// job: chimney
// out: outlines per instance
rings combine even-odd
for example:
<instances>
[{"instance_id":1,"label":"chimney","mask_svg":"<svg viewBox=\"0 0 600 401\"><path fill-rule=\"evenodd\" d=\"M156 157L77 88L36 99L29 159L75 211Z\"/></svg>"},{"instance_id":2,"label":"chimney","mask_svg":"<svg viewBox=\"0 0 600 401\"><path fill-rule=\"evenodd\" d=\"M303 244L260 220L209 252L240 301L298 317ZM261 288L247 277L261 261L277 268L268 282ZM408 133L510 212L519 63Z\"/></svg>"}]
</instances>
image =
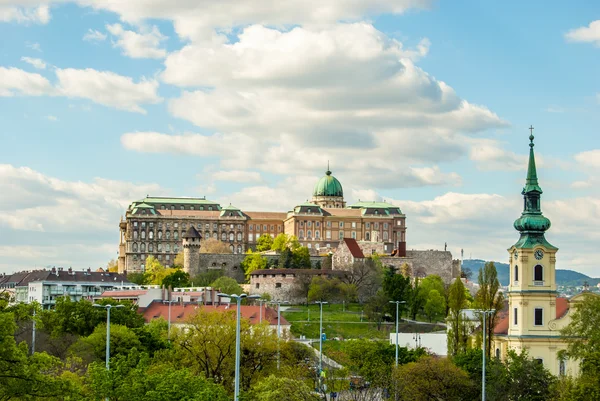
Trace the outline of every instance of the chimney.
<instances>
[{"instance_id":1,"label":"chimney","mask_svg":"<svg viewBox=\"0 0 600 401\"><path fill-rule=\"evenodd\" d=\"M398 244L398 249L397 256L400 257L406 257L406 242L404 241L399 241Z\"/></svg>"}]
</instances>

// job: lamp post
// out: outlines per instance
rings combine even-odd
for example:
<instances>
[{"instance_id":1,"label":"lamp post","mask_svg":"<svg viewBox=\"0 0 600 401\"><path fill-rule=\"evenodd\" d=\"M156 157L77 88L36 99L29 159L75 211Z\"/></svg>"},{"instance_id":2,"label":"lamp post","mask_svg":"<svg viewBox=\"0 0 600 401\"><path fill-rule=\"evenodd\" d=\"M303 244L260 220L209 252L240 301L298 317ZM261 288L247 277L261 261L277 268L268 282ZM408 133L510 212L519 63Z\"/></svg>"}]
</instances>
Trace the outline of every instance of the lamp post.
<instances>
[{"instance_id":1,"label":"lamp post","mask_svg":"<svg viewBox=\"0 0 600 401\"><path fill-rule=\"evenodd\" d=\"M163 303L168 303L168 340L170 341L171 322L171 307L172 303L177 302L170 299L167 301L163 301Z\"/></svg>"},{"instance_id":2,"label":"lamp post","mask_svg":"<svg viewBox=\"0 0 600 401\"><path fill-rule=\"evenodd\" d=\"M253 299L258 299L261 297L258 295L248 295L243 293L238 295L239 294L232 294L230 295L222 293L218 293L217 296L221 297L234 298L237 302L237 307L236 330L236 344L235 367L235 372L234 395L234 401L239 401L239 392L240 370L240 353L241 355L240 336L241 336L240 319L241 302L244 298Z\"/></svg>"},{"instance_id":3,"label":"lamp post","mask_svg":"<svg viewBox=\"0 0 600 401\"><path fill-rule=\"evenodd\" d=\"M109 364L110 358L110 314L111 308L123 308L125 305L115 305L115 306L108 304L107 305L93 304L93 307L101 308L106 309L107 313L107 317L106 344L106 370L109 371L110 369L110 362ZM108 395L105 400L107 401L109 400Z\"/></svg>"},{"instance_id":4,"label":"lamp post","mask_svg":"<svg viewBox=\"0 0 600 401\"><path fill-rule=\"evenodd\" d=\"M322 369L322 338L323 340L322 333L323 329L322 328L322 322L323 304L327 304L329 302L325 301L316 301L315 303L320 305L320 317L319 344L319 382L320 380Z\"/></svg>"},{"instance_id":5,"label":"lamp post","mask_svg":"<svg viewBox=\"0 0 600 401\"><path fill-rule=\"evenodd\" d=\"M485 401L486 383L485 384L486 374L486 326L487 314L491 315L496 311L492 310L482 310L478 312L483 313L483 350L482 381L482 401Z\"/></svg>"},{"instance_id":6,"label":"lamp post","mask_svg":"<svg viewBox=\"0 0 600 401\"><path fill-rule=\"evenodd\" d=\"M399 305L404 303L405 305L406 301L389 301L390 303L395 304L396 304L396 320L395 351L395 366L398 367L398 358L399 346L398 341L399 341L398 337L399 325Z\"/></svg>"},{"instance_id":7,"label":"lamp post","mask_svg":"<svg viewBox=\"0 0 600 401\"><path fill-rule=\"evenodd\" d=\"M271 303L277 305L277 349L277 368L279 371L280 367L280 338L281 334L280 321L280 310L281 304L285 304L290 303L287 301L274 301Z\"/></svg>"}]
</instances>

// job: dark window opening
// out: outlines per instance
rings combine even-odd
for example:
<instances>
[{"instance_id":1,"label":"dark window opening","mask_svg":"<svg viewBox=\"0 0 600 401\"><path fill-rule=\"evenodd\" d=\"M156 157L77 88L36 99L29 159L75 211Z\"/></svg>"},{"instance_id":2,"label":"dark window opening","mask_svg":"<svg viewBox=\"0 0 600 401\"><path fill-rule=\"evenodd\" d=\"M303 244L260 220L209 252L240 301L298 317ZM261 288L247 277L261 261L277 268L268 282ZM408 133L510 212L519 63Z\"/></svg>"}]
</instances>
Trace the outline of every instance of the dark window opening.
<instances>
[{"instance_id":1,"label":"dark window opening","mask_svg":"<svg viewBox=\"0 0 600 401\"><path fill-rule=\"evenodd\" d=\"M543 324L543 309L541 308L536 308L534 311L534 325L538 326L542 326Z\"/></svg>"},{"instance_id":2,"label":"dark window opening","mask_svg":"<svg viewBox=\"0 0 600 401\"><path fill-rule=\"evenodd\" d=\"M543 266L539 265L536 265L534 268L534 281L543 281Z\"/></svg>"}]
</instances>

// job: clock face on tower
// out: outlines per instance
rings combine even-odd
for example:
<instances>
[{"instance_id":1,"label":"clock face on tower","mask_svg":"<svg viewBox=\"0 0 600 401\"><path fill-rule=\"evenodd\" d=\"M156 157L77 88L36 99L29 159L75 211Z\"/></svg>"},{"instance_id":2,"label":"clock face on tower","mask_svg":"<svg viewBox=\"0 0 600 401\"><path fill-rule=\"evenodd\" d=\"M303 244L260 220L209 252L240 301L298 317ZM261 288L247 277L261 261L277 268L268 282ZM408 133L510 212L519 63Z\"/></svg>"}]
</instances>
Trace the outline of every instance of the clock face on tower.
<instances>
[{"instance_id":1,"label":"clock face on tower","mask_svg":"<svg viewBox=\"0 0 600 401\"><path fill-rule=\"evenodd\" d=\"M541 260L543 258L544 254L544 252L540 249L539 249L535 251L534 255L537 260Z\"/></svg>"}]
</instances>

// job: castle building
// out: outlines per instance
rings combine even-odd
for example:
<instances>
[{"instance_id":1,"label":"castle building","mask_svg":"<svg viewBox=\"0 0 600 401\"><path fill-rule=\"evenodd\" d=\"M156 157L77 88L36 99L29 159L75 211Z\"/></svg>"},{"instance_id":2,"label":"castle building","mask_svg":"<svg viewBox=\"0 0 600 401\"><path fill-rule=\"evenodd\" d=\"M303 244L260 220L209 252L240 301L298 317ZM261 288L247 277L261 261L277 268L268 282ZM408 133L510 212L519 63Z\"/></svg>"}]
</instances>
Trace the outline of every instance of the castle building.
<instances>
[{"instance_id":1,"label":"castle building","mask_svg":"<svg viewBox=\"0 0 600 401\"><path fill-rule=\"evenodd\" d=\"M219 203L202 198L189 198L147 197L131 203L119 225L120 229L119 255L118 260L119 272L132 271L143 271L146 257L153 255L166 266L172 265L176 255L184 249L183 239L190 227L194 227L199 236L198 240L213 238L228 243L232 254L242 254L255 247L259 236L266 234L275 237L281 233L297 236L302 245L307 247L315 254L328 252L346 238L381 244L383 252L391 254L394 250L398 256L406 256L406 217L398 207L385 202L360 202L347 206L344 199L342 185L329 171L315 184L311 200L296 206L287 213L269 211L265 212L243 211L231 205L222 208ZM196 244L189 244L195 250Z\"/></svg>"},{"instance_id":2,"label":"castle building","mask_svg":"<svg viewBox=\"0 0 600 401\"><path fill-rule=\"evenodd\" d=\"M554 375L577 374L579 361L561 359L558 352L566 349L567 345L558 331L570 323L570 313L572 304L581 300L581 295L569 299L557 297L557 291L555 269L557 248L546 240L545 233L551 226L550 220L542 214L541 203L542 190L538 181L534 152L534 136L530 134L530 149L527 176L522 193L524 200L524 209L521 216L514 223L514 227L520 234L519 240L508 249L511 276L508 289L508 310L501 315L494 331L494 349L496 357L504 359L509 349L517 351L527 350L529 356L538 360Z\"/></svg>"}]
</instances>

